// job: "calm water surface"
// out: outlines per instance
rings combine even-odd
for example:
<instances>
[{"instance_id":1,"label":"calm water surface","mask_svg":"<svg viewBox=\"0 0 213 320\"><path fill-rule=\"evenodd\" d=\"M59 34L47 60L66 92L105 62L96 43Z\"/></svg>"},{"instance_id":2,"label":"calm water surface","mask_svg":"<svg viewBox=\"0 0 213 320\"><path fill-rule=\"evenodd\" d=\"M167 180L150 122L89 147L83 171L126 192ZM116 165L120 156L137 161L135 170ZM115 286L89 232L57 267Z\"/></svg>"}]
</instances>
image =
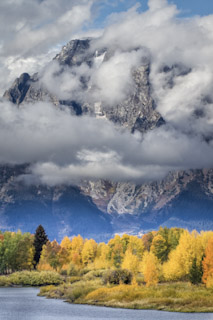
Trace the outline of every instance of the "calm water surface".
<instances>
[{"instance_id":1,"label":"calm water surface","mask_svg":"<svg viewBox=\"0 0 213 320\"><path fill-rule=\"evenodd\" d=\"M96 319L103 320L107 319L114 320L120 319L125 320L196 320L213 320L213 314L188 314L172 313L156 311L130 310L88 306L76 305L72 305L59 300L51 300L36 296L39 290L34 288L0 288L0 320L79 320L91 320Z\"/></svg>"}]
</instances>

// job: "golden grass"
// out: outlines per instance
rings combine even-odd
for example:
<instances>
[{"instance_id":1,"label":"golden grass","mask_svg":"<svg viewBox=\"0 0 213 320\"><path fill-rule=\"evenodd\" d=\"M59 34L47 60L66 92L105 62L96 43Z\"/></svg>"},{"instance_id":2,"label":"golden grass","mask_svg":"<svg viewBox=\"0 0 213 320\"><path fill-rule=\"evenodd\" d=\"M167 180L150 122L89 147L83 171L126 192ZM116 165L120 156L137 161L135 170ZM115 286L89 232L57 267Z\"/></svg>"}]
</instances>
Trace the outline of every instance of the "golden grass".
<instances>
[{"instance_id":1,"label":"golden grass","mask_svg":"<svg viewBox=\"0 0 213 320\"><path fill-rule=\"evenodd\" d=\"M121 285L111 288L100 288L88 294L84 299L84 303L109 306L114 307L118 307L140 309L150 309L185 312L213 312L213 291L205 288L204 286L197 286L195 287L188 283L178 283L176 284L163 284L148 288L144 286Z\"/></svg>"},{"instance_id":2,"label":"golden grass","mask_svg":"<svg viewBox=\"0 0 213 320\"><path fill-rule=\"evenodd\" d=\"M42 287L39 294L51 298L60 298L72 303L78 303L122 308L141 309L150 309L183 312L213 312L213 289L207 288L204 285L194 286L189 283L184 282L164 283L159 284L153 287L147 287L144 285L139 285L135 284L129 285L120 284L115 286L109 285L104 286L100 272L94 271L86 273L81 277L67 277L67 282L57 286Z\"/></svg>"}]
</instances>

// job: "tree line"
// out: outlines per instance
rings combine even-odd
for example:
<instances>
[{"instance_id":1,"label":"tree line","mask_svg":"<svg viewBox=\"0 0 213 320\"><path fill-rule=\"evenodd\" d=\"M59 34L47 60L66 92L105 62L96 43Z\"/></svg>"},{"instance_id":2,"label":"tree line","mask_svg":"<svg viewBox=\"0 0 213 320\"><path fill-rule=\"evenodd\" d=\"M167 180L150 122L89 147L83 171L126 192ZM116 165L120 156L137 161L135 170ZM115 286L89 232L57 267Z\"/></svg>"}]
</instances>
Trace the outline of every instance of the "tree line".
<instances>
[{"instance_id":1,"label":"tree line","mask_svg":"<svg viewBox=\"0 0 213 320\"><path fill-rule=\"evenodd\" d=\"M191 283L196 284L203 282L207 287L213 287L213 231L201 232L184 230L179 228L161 228L157 231L152 231L140 237L125 234L121 236L117 235L106 243L98 243L93 239L84 239L79 235L72 238L64 237L60 244L55 240L50 242L42 226L39 226L36 231L35 236L28 233L0 232L0 273L5 274L21 270L55 270L61 273L73 275L80 270L87 268L97 270L101 269L118 270L127 270L131 272L133 281L137 281L137 276L141 275L147 286L156 284L160 281L191 281Z\"/></svg>"}]
</instances>

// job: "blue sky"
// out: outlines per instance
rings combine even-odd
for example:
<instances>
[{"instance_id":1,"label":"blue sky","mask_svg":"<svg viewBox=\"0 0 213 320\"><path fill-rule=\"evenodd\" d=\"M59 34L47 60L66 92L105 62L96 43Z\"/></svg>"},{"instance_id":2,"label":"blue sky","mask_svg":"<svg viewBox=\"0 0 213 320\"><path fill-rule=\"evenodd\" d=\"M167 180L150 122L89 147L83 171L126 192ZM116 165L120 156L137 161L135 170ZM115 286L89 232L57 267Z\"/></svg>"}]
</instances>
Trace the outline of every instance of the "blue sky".
<instances>
[{"instance_id":1,"label":"blue sky","mask_svg":"<svg viewBox=\"0 0 213 320\"><path fill-rule=\"evenodd\" d=\"M200 16L206 15L213 14L213 0L168 0L169 3L173 3L177 5L178 9L182 12L180 12L180 16L185 17L190 17L196 15L202 15ZM99 27L100 26L104 26L104 23L103 23L105 19L110 13L114 12L118 12L127 10L131 7L137 3L141 3L141 10L144 11L148 8L147 4L148 0L109 0L108 5L104 4L101 8L100 14L99 14L97 20L96 18L95 26Z\"/></svg>"},{"instance_id":2,"label":"blue sky","mask_svg":"<svg viewBox=\"0 0 213 320\"><path fill-rule=\"evenodd\" d=\"M176 4L178 8L182 10L184 16L199 15L205 15L212 14L213 12L213 1L211 0L176 0L172 1L169 1Z\"/></svg>"}]
</instances>

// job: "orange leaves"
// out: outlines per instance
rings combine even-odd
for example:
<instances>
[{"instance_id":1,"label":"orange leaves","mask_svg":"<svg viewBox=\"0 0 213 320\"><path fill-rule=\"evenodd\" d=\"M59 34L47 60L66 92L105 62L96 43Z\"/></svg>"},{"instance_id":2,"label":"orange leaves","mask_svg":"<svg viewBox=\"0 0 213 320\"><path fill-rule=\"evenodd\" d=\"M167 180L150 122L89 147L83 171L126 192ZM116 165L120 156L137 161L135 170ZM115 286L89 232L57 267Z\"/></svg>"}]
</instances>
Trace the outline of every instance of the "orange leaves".
<instances>
[{"instance_id":1,"label":"orange leaves","mask_svg":"<svg viewBox=\"0 0 213 320\"><path fill-rule=\"evenodd\" d=\"M203 260L203 275L202 280L206 285L208 287L213 287L213 237L211 237L208 241L207 246L205 250L205 257Z\"/></svg>"}]
</instances>

